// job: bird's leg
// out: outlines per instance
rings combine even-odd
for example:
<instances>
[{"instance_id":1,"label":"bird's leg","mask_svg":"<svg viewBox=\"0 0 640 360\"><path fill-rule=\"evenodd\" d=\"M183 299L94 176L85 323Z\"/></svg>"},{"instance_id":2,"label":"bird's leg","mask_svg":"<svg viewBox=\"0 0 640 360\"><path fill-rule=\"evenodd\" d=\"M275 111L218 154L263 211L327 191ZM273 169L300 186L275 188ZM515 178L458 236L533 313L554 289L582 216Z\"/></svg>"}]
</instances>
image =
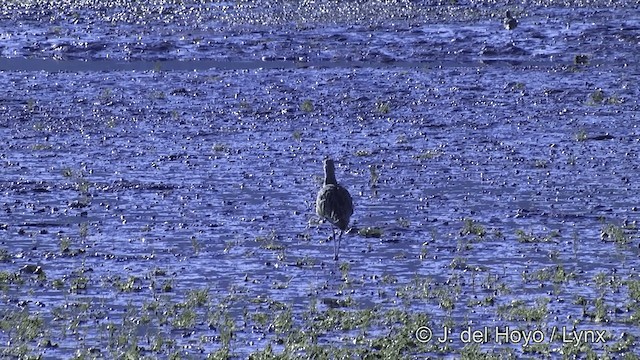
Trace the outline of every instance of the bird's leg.
<instances>
[{"instance_id":1,"label":"bird's leg","mask_svg":"<svg viewBox=\"0 0 640 360\"><path fill-rule=\"evenodd\" d=\"M338 238L337 242L334 242L334 260L337 261L339 257L340 244L343 233L342 229L341 231L340 229L340 234Z\"/></svg>"},{"instance_id":2,"label":"bird's leg","mask_svg":"<svg viewBox=\"0 0 640 360\"><path fill-rule=\"evenodd\" d=\"M335 230L332 226L333 233L333 237L334 253L334 260L337 260L336 249L336 244L337 240L335 234Z\"/></svg>"}]
</instances>

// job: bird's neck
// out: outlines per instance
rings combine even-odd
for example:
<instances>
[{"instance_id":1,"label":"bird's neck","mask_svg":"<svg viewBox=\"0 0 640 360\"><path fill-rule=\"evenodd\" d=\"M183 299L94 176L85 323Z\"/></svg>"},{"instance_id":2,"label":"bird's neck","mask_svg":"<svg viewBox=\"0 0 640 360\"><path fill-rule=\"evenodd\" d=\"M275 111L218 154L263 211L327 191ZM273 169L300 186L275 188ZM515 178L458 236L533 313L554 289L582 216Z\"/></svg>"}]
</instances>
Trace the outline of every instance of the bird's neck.
<instances>
[{"instance_id":1,"label":"bird's neck","mask_svg":"<svg viewBox=\"0 0 640 360\"><path fill-rule=\"evenodd\" d=\"M325 178L324 185L337 185L337 181L335 175L335 174L333 171L327 170L325 174Z\"/></svg>"}]
</instances>

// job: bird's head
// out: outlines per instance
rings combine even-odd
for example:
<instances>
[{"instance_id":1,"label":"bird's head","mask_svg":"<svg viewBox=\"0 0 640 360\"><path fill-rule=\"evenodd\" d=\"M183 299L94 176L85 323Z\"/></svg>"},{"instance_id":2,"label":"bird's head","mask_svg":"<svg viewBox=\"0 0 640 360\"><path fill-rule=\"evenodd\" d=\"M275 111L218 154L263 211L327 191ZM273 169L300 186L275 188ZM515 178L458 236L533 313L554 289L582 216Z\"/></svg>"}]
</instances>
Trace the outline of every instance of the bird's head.
<instances>
[{"instance_id":1,"label":"bird's head","mask_svg":"<svg viewBox=\"0 0 640 360\"><path fill-rule=\"evenodd\" d=\"M333 160L329 158L326 158L323 160L323 164L326 169L328 167L335 168L334 162Z\"/></svg>"}]
</instances>

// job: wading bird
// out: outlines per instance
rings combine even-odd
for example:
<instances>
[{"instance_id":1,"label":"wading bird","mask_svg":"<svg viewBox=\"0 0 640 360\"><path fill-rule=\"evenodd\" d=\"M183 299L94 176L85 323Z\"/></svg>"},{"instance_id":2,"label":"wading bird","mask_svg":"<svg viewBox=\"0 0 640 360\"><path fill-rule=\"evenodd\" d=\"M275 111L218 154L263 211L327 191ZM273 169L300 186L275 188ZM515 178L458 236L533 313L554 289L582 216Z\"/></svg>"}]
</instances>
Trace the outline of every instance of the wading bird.
<instances>
[{"instance_id":1,"label":"wading bird","mask_svg":"<svg viewBox=\"0 0 640 360\"><path fill-rule=\"evenodd\" d=\"M518 24L517 19L513 18L509 10L507 10L504 18L503 23L504 28L508 30L512 30L516 28Z\"/></svg>"},{"instance_id":2,"label":"wading bird","mask_svg":"<svg viewBox=\"0 0 640 360\"><path fill-rule=\"evenodd\" d=\"M334 245L334 260L338 261L338 256L341 238L348 226L350 218L353 213L353 206L352 199L348 191L343 187L337 183L335 175L335 168L333 160L329 159L324 159L324 181L323 186L318 193L316 203L316 211L319 216L327 220L332 224L332 228ZM336 242L335 230L334 226L340 230L340 234Z\"/></svg>"}]
</instances>

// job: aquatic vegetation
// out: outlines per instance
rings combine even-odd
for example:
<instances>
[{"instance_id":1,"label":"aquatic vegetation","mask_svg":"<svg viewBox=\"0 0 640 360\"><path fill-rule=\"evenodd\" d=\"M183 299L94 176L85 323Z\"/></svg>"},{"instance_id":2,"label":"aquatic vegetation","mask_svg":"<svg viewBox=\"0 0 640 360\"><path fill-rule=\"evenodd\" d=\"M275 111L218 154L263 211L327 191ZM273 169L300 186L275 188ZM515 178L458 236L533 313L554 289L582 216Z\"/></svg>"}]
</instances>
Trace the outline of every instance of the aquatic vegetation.
<instances>
[{"instance_id":1,"label":"aquatic vegetation","mask_svg":"<svg viewBox=\"0 0 640 360\"><path fill-rule=\"evenodd\" d=\"M443 292L439 293L439 306L446 311L452 311L455 307L455 302L451 294L447 294L447 293Z\"/></svg>"},{"instance_id":2,"label":"aquatic vegetation","mask_svg":"<svg viewBox=\"0 0 640 360\"><path fill-rule=\"evenodd\" d=\"M360 229L359 228L358 234L367 238L381 238L383 234L383 230L381 228L377 227L365 227Z\"/></svg>"},{"instance_id":3,"label":"aquatic vegetation","mask_svg":"<svg viewBox=\"0 0 640 360\"><path fill-rule=\"evenodd\" d=\"M109 88L103 88L100 93L99 95L99 99L103 102L109 103L110 102L113 100L113 95L114 97L113 91Z\"/></svg>"},{"instance_id":4,"label":"aquatic vegetation","mask_svg":"<svg viewBox=\"0 0 640 360\"><path fill-rule=\"evenodd\" d=\"M174 317L172 322L172 326L178 329L190 329L195 326L197 314L189 307L178 307L177 313Z\"/></svg>"},{"instance_id":5,"label":"aquatic vegetation","mask_svg":"<svg viewBox=\"0 0 640 360\"><path fill-rule=\"evenodd\" d=\"M383 102L382 101L376 103L376 111L382 114L388 114L390 111L390 103L389 101Z\"/></svg>"},{"instance_id":6,"label":"aquatic vegetation","mask_svg":"<svg viewBox=\"0 0 640 360\"><path fill-rule=\"evenodd\" d=\"M166 99L167 96L165 92L160 90L155 90L150 93L150 97L153 99L159 100L163 100Z\"/></svg>"},{"instance_id":7,"label":"aquatic vegetation","mask_svg":"<svg viewBox=\"0 0 640 360\"><path fill-rule=\"evenodd\" d=\"M604 91L601 89L596 89L590 96L590 100L591 104L598 104L604 102L605 98Z\"/></svg>"},{"instance_id":8,"label":"aquatic vegetation","mask_svg":"<svg viewBox=\"0 0 640 360\"><path fill-rule=\"evenodd\" d=\"M574 64L577 65L588 65L589 63L589 59L588 55L583 54L579 54L574 56Z\"/></svg>"},{"instance_id":9,"label":"aquatic vegetation","mask_svg":"<svg viewBox=\"0 0 640 360\"><path fill-rule=\"evenodd\" d=\"M35 99L30 98L26 100L26 105L25 103L24 110L27 112L33 112L35 111L37 107L37 103Z\"/></svg>"},{"instance_id":10,"label":"aquatic vegetation","mask_svg":"<svg viewBox=\"0 0 640 360\"><path fill-rule=\"evenodd\" d=\"M20 276L19 274L15 274L15 273L4 271L0 271L0 289L1 289L6 292L10 287L10 285L20 285L23 281Z\"/></svg>"},{"instance_id":11,"label":"aquatic vegetation","mask_svg":"<svg viewBox=\"0 0 640 360\"><path fill-rule=\"evenodd\" d=\"M587 132L583 129L582 129L577 133L575 135L575 140L578 141L584 141L588 139ZM575 161L574 162L575 164Z\"/></svg>"},{"instance_id":12,"label":"aquatic vegetation","mask_svg":"<svg viewBox=\"0 0 640 360\"><path fill-rule=\"evenodd\" d=\"M85 276L80 275L72 278L69 287L69 292L72 293L78 293L82 292L86 290L89 282L89 278Z\"/></svg>"},{"instance_id":13,"label":"aquatic vegetation","mask_svg":"<svg viewBox=\"0 0 640 360\"><path fill-rule=\"evenodd\" d=\"M621 104L625 102L625 100L614 94L615 95L609 96L606 100L608 105L616 105Z\"/></svg>"},{"instance_id":14,"label":"aquatic vegetation","mask_svg":"<svg viewBox=\"0 0 640 360\"><path fill-rule=\"evenodd\" d=\"M497 313L507 320L513 320L533 322L541 322L545 320L549 314L548 305L550 300L544 296L535 300L535 304L529 305L523 300L514 300L510 303L505 305L498 305Z\"/></svg>"},{"instance_id":15,"label":"aquatic vegetation","mask_svg":"<svg viewBox=\"0 0 640 360\"><path fill-rule=\"evenodd\" d=\"M237 242L235 241L226 241L225 243L225 247L223 252L226 253L230 252L237 244Z\"/></svg>"},{"instance_id":16,"label":"aquatic vegetation","mask_svg":"<svg viewBox=\"0 0 640 360\"><path fill-rule=\"evenodd\" d=\"M605 322L609 320L608 315L609 311L607 306L603 297L598 297L593 304L593 310L587 311L582 315L590 318L597 323L601 322Z\"/></svg>"},{"instance_id":17,"label":"aquatic vegetation","mask_svg":"<svg viewBox=\"0 0 640 360\"><path fill-rule=\"evenodd\" d=\"M107 127L112 129L116 127L118 124L118 123L117 119L113 118L109 118L106 122Z\"/></svg>"},{"instance_id":18,"label":"aquatic vegetation","mask_svg":"<svg viewBox=\"0 0 640 360\"><path fill-rule=\"evenodd\" d=\"M62 236L59 241L60 242L59 249L60 253L62 254L69 253L70 251L71 242L71 238L67 236Z\"/></svg>"},{"instance_id":19,"label":"aquatic vegetation","mask_svg":"<svg viewBox=\"0 0 640 360\"><path fill-rule=\"evenodd\" d=\"M380 175L378 171L379 166L377 165L369 165L370 181L370 186L371 188L375 188L378 186L378 182Z\"/></svg>"},{"instance_id":20,"label":"aquatic vegetation","mask_svg":"<svg viewBox=\"0 0 640 360\"><path fill-rule=\"evenodd\" d=\"M404 228L409 228L411 224L411 221L408 219L403 217L399 217L396 221L399 227Z\"/></svg>"},{"instance_id":21,"label":"aquatic vegetation","mask_svg":"<svg viewBox=\"0 0 640 360\"><path fill-rule=\"evenodd\" d=\"M490 350L484 351L481 349L478 343L472 343L466 344L460 349L459 353L460 359L469 360L481 360L479 359L488 360L497 360L506 358L508 359L512 357L501 353L506 351L496 352Z\"/></svg>"},{"instance_id":22,"label":"aquatic vegetation","mask_svg":"<svg viewBox=\"0 0 640 360\"><path fill-rule=\"evenodd\" d=\"M61 171L61 175L65 178L71 179L73 181L73 185L78 194L79 195L77 199L69 202L68 205L69 208L83 208L89 206L91 199L89 190L94 185L86 179L85 174L87 171L85 165L79 170L75 171L68 167L63 168Z\"/></svg>"},{"instance_id":23,"label":"aquatic vegetation","mask_svg":"<svg viewBox=\"0 0 640 360\"><path fill-rule=\"evenodd\" d=\"M628 292L630 300L640 303L640 280L634 280L630 279L625 282L625 284L628 288Z\"/></svg>"},{"instance_id":24,"label":"aquatic vegetation","mask_svg":"<svg viewBox=\"0 0 640 360\"><path fill-rule=\"evenodd\" d=\"M37 314L30 314L29 310L13 309L5 309L0 315L0 329L11 334L11 336L16 342L23 343L29 342L44 335L45 331L45 324L43 319Z\"/></svg>"},{"instance_id":25,"label":"aquatic vegetation","mask_svg":"<svg viewBox=\"0 0 640 360\"><path fill-rule=\"evenodd\" d=\"M302 258L296 259L295 264L295 266L301 267L305 267L310 268L316 265L316 260L315 260L311 257L307 255L306 255Z\"/></svg>"},{"instance_id":26,"label":"aquatic vegetation","mask_svg":"<svg viewBox=\"0 0 640 360\"><path fill-rule=\"evenodd\" d=\"M284 250L285 246L277 240L278 236L274 229L272 230L268 236L259 236L254 240L259 243L261 248L273 251L277 251Z\"/></svg>"},{"instance_id":27,"label":"aquatic vegetation","mask_svg":"<svg viewBox=\"0 0 640 360\"><path fill-rule=\"evenodd\" d=\"M54 279L51 283L52 288L58 290L62 289L65 285L65 283L64 279Z\"/></svg>"},{"instance_id":28,"label":"aquatic vegetation","mask_svg":"<svg viewBox=\"0 0 640 360\"><path fill-rule=\"evenodd\" d=\"M212 150L215 152L229 152L230 148L225 144L219 143L217 143L212 146Z\"/></svg>"},{"instance_id":29,"label":"aquatic vegetation","mask_svg":"<svg viewBox=\"0 0 640 360\"><path fill-rule=\"evenodd\" d=\"M527 282L534 281L534 280L542 283L550 280L552 283L556 284L565 283L575 278L576 277L575 273L566 271L562 265L557 265L552 267L547 267L531 272L523 272L522 275L524 281Z\"/></svg>"},{"instance_id":30,"label":"aquatic vegetation","mask_svg":"<svg viewBox=\"0 0 640 360\"><path fill-rule=\"evenodd\" d=\"M46 273L42 268L42 267L36 264L27 264L20 268L20 274L31 275L36 275L36 279L41 282L42 282L46 281L47 277L46 278Z\"/></svg>"},{"instance_id":31,"label":"aquatic vegetation","mask_svg":"<svg viewBox=\"0 0 640 360\"><path fill-rule=\"evenodd\" d=\"M555 230L550 231L547 235L537 235L532 232L527 233L523 230L519 229L516 230L516 234L518 242L523 243L542 243L551 242L560 237L560 234Z\"/></svg>"},{"instance_id":32,"label":"aquatic vegetation","mask_svg":"<svg viewBox=\"0 0 640 360\"><path fill-rule=\"evenodd\" d=\"M601 104L614 105L623 104L624 100L615 95L607 96L602 88L597 88L590 94L589 98L586 103L589 105L599 105Z\"/></svg>"},{"instance_id":33,"label":"aquatic vegetation","mask_svg":"<svg viewBox=\"0 0 640 360\"><path fill-rule=\"evenodd\" d=\"M11 255L7 249L5 248L0 248L0 262L6 262L10 260L11 259Z\"/></svg>"},{"instance_id":34,"label":"aquatic vegetation","mask_svg":"<svg viewBox=\"0 0 640 360\"><path fill-rule=\"evenodd\" d=\"M63 175L66 178L70 178L72 177L74 173L72 169L68 167L66 167L61 170L62 177Z\"/></svg>"},{"instance_id":35,"label":"aquatic vegetation","mask_svg":"<svg viewBox=\"0 0 640 360\"><path fill-rule=\"evenodd\" d=\"M134 276L129 276L126 280L122 280L119 276L115 276L117 277L109 280L112 282L113 286L117 288L121 292L136 292L141 290L141 281L138 277Z\"/></svg>"},{"instance_id":36,"label":"aquatic vegetation","mask_svg":"<svg viewBox=\"0 0 640 360\"><path fill-rule=\"evenodd\" d=\"M197 238L195 236L191 236L190 241L195 255L197 255L200 253L201 249L201 245Z\"/></svg>"},{"instance_id":37,"label":"aquatic vegetation","mask_svg":"<svg viewBox=\"0 0 640 360\"><path fill-rule=\"evenodd\" d=\"M508 86L513 90L521 91L525 89L526 89L526 87L525 83L521 82L512 82L514 83L509 83Z\"/></svg>"},{"instance_id":38,"label":"aquatic vegetation","mask_svg":"<svg viewBox=\"0 0 640 360\"><path fill-rule=\"evenodd\" d=\"M436 149L429 149L421 152L420 154L414 155L414 158L418 160L428 160L437 158L443 155L444 151L443 150L439 148L434 148Z\"/></svg>"},{"instance_id":39,"label":"aquatic vegetation","mask_svg":"<svg viewBox=\"0 0 640 360\"><path fill-rule=\"evenodd\" d=\"M307 99L308 100L304 100L300 106L300 111L301 109L304 113L305 112L309 113L314 111L314 107L312 101Z\"/></svg>"},{"instance_id":40,"label":"aquatic vegetation","mask_svg":"<svg viewBox=\"0 0 640 360\"><path fill-rule=\"evenodd\" d=\"M619 338L619 340L612 344L607 346L607 351L614 353L624 353L624 359L633 359L638 360L638 355L632 355L632 348L635 344L636 338L633 334L625 333Z\"/></svg>"},{"instance_id":41,"label":"aquatic vegetation","mask_svg":"<svg viewBox=\"0 0 640 360\"><path fill-rule=\"evenodd\" d=\"M40 143L32 145L32 150L37 151L48 150L52 149L52 145L48 144L41 144Z\"/></svg>"},{"instance_id":42,"label":"aquatic vegetation","mask_svg":"<svg viewBox=\"0 0 640 360\"><path fill-rule=\"evenodd\" d=\"M469 235L475 235L479 238L483 238L486 234L486 229L480 224L472 219L465 218L463 221L463 226L459 233L463 237Z\"/></svg>"},{"instance_id":43,"label":"aquatic vegetation","mask_svg":"<svg viewBox=\"0 0 640 360\"><path fill-rule=\"evenodd\" d=\"M302 136L301 132L299 130L295 130L292 134L292 136L294 140L299 141L301 140Z\"/></svg>"},{"instance_id":44,"label":"aquatic vegetation","mask_svg":"<svg viewBox=\"0 0 640 360\"><path fill-rule=\"evenodd\" d=\"M548 162L547 160L539 159L535 161L534 166L534 167L543 169L548 167Z\"/></svg>"},{"instance_id":45,"label":"aquatic vegetation","mask_svg":"<svg viewBox=\"0 0 640 360\"><path fill-rule=\"evenodd\" d=\"M84 242L87 238L89 234L89 226L88 222L83 222L79 224L79 235L80 239Z\"/></svg>"},{"instance_id":46,"label":"aquatic vegetation","mask_svg":"<svg viewBox=\"0 0 640 360\"><path fill-rule=\"evenodd\" d=\"M619 291L624 284L622 278L614 273L608 273L603 271L598 273L594 276L593 281L595 285L599 290L604 291L608 290L615 293Z\"/></svg>"},{"instance_id":47,"label":"aquatic vegetation","mask_svg":"<svg viewBox=\"0 0 640 360\"><path fill-rule=\"evenodd\" d=\"M604 241L612 241L619 245L625 245L631 243L631 238L625 231L622 227L612 224L607 224L602 227L600 239Z\"/></svg>"},{"instance_id":48,"label":"aquatic vegetation","mask_svg":"<svg viewBox=\"0 0 640 360\"><path fill-rule=\"evenodd\" d=\"M461 270L465 270L469 269L466 259L458 256L453 259L449 265L450 268L453 269Z\"/></svg>"}]
</instances>

